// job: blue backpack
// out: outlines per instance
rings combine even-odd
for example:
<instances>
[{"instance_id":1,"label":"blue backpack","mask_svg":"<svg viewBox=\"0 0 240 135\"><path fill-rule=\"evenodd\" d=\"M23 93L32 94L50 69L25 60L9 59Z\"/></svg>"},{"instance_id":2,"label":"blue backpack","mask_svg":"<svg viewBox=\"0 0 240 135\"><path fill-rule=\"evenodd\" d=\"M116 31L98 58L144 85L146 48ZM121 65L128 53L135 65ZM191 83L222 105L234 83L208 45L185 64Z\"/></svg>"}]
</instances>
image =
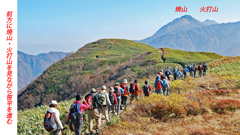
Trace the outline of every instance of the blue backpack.
<instances>
[{"instance_id":1,"label":"blue backpack","mask_svg":"<svg viewBox=\"0 0 240 135\"><path fill-rule=\"evenodd\" d=\"M80 112L81 109L79 104L73 103L70 108L70 111L69 118L72 122L76 122L79 121L82 117L82 116Z\"/></svg>"},{"instance_id":2,"label":"blue backpack","mask_svg":"<svg viewBox=\"0 0 240 135\"><path fill-rule=\"evenodd\" d=\"M52 131L56 131L57 129L56 118L55 113L50 113L48 110L44 118L44 127L48 132Z\"/></svg>"}]
</instances>

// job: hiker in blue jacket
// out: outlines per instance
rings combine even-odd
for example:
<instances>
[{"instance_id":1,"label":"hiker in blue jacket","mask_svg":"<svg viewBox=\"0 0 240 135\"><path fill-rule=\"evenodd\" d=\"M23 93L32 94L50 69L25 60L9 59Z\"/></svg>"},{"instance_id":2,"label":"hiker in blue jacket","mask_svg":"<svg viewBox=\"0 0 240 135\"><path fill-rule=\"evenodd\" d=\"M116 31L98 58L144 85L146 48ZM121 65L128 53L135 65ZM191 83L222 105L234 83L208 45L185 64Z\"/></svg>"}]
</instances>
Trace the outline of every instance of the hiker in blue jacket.
<instances>
[{"instance_id":1,"label":"hiker in blue jacket","mask_svg":"<svg viewBox=\"0 0 240 135\"><path fill-rule=\"evenodd\" d=\"M188 77L187 76L187 72L189 72L188 67L187 69L187 65L185 65L185 67L183 69L184 78Z\"/></svg>"},{"instance_id":2,"label":"hiker in blue jacket","mask_svg":"<svg viewBox=\"0 0 240 135\"><path fill-rule=\"evenodd\" d=\"M182 71L178 68L176 75L176 79L178 79L182 80L183 75Z\"/></svg>"},{"instance_id":3,"label":"hiker in blue jacket","mask_svg":"<svg viewBox=\"0 0 240 135\"><path fill-rule=\"evenodd\" d=\"M170 75L173 73L170 71L170 67L167 67L167 70L165 71L165 75L168 79L170 82Z\"/></svg>"}]
</instances>

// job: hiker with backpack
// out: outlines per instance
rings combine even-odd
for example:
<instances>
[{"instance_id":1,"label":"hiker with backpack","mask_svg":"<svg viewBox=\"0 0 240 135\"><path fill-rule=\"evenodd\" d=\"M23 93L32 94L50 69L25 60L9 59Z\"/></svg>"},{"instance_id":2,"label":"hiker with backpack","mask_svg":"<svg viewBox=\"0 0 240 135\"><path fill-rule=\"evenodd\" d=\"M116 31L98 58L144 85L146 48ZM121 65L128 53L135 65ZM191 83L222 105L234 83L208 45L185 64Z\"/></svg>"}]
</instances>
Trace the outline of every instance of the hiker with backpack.
<instances>
[{"instance_id":1,"label":"hiker with backpack","mask_svg":"<svg viewBox=\"0 0 240 135\"><path fill-rule=\"evenodd\" d=\"M170 85L171 85L169 80L166 78L165 79L167 83L167 95L171 94L170 93Z\"/></svg>"},{"instance_id":2,"label":"hiker with backpack","mask_svg":"<svg viewBox=\"0 0 240 135\"><path fill-rule=\"evenodd\" d=\"M86 101L85 100L84 98L83 101L84 104L82 104L81 101L82 97L81 96L77 94L76 97L76 101L72 104L71 104L68 115L67 116L67 122L68 124L70 120L72 125L73 123L75 131L75 135L81 135L81 131L83 123L83 119L82 112L88 109L89 107Z\"/></svg>"},{"instance_id":3,"label":"hiker with backpack","mask_svg":"<svg viewBox=\"0 0 240 135\"><path fill-rule=\"evenodd\" d=\"M127 79L124 79L121 85L120 86L124 91L122 95L121 96L121 105L125 106L124 107L125 110L127 106L128 95L130 97L129 85L128 87L127 83Z\"/></svg>"},{"instance_id":4,"label":"hiker with backpack","mask_svg":"<svg viewBox=\"0 0 240 135\"><path fill-rule=\"evenodd\" d=\"M116 95L118 103L116 107L117 107L116 110L117 110L117 114L119 114L120 110L121 100L121 95L124 94L124 90L120 87L118 82L116 82L114 88L114 92Z\"/></svg>"},{"instance_id":5,"label":"hiker with backpack","mask_svg":"<svg viewBox=\"0 0 240 135\"><path fill-rule=\"evenodd\" d=\"M108 123L109 122L108 111L108 104L111 108L112 104L110 103L109 96L109 95L106 91L106 86L102 86L101 90L97 95L97 97L99 101L102 106L102 108L99 108L100 118L101 120L103 111L105 115L105 119Z\"/></svg>"},{"instance_id":6,"label":"hiker with backpack","mask_svg":"<svg viewBox=\"0 0 240 135\"><path fill-rule=\"evenodd\" d=\"M162 81L162 76L164 76L163 69L161 69L159 73L161 79Z\"/></svg>"},{"instance_id":7,"label":"hiker with backpack","mask_svg":"<svg viewBox=\"0 0 240 135\"><path fill-rule=\"evenodd\" d=\"M170 71L170 67L167 67L166 72L165 70L165 75L168 79L170 82L170 75L172 75L172 72Z\"/></svg>"},{"instance_id":8,"label":"hiker with backpack","mask_svg":"<svg viewBox=\"0 0 240 135\"><path fill-rule=\"evenodd\" d=\"M130 98L130 102L131 104L133 100L136 99L138 100L136 101L139 101L139 97L138 93L142 93L139 88L138 84L138 80L135 80L133 84L132 82L130 85L130 89L129 90L131 95Z\"/></svg>"},{"instance_id":9,"label":"hiker with backpack","mask_svg":"<svg viewBox=\"0 0 240 135\"><path fill-rule=\"evenodd\" d=\"M148 85L148 81L146 79L144 86L143 87L143 91L146 98L147 95L147 98L150 94L151 90L152 90L150 85Z\"/></svg>"},{"instance_id":10,"label":"hiker with backpack","mask_svg":"<svg viewBox=\"0 0 240 135\"><path fill-rule=\"evenodd\" d=\"M205 62L204 62L202 66L203 66L203 76L207 75L206 74L207 66Z\"/></svg>"},{"instance_id":11,"label":"hiker with backpack","mask_svg":"<svg viewBox=\"0 0 240 135\"><path fill-rule=\"evenodd\" d=\"M196 64L194 64L193 69L193 77L196 77L197 68Z\"/></svg>"},{"instance_id":12,"label":"hiker with backpack","mask_svg":"<svg viewBox=\"0 0 240 135\"><path fill-rule=\"evenodd\" d=\"M187 72L189 72L188 67L187 69L187 65L186 64L184 68L183 69L183 74L185 79L187 76Z\"/></svg>"},{"instance_id":13,"label":"hiker with backpack","mask_svg":"<svg viewBox=\"0 0 240 135\"><path fill-rule=\"evenodd\" d=\"M202 72L204 68L201 64L201 62L198 67L199 75L199 77L202 77Z\"/></svg>"},{"instance_id":14,"label":"hiker with backpack","mask_svg":"<svg viewBox=\"0 0 240 135\"><path fill-rule=\"evenodd\" d=\"M44 118L44 126L46 130L51 134L49 135L62 135L62 132L63 128L62 124L60 120L60 113L58 109L57 108L57 102L54 100L52 100L49 105L50 108L47 111Z\"/></svg>"},{"instance_id":15,"label":"hiker with backpack","mask_svg":"<svg viewBox=\"0 0 240 135\"><path fill-rule=\"evenodd\" d=\"M109 107L109 113L111 109L112 111L112 113L115 114L116 110L117 107L115 106L119 103L118 102L115 92L114 94L114 88L112 87L110 87L109 94L109 99L112 105L112 107Z\"/></svg>"},{"instance_id":16,"label":"hiker with backpack","mask_svg":"<svg viewBox=\"0 0 240 135\"><path fill-rule=\"evenodd\" d=\"M167 78L164 76L163 75L163 80L161 80L162 91L164 96L169 95L168 86Z\"/></svg>"},{"instance_id":17,"label":"hiker with backpack","mask_svg":"<svg viewBox=\"0 0 240 135\"><path fill-rule=\"evenodd\" d=\"M174 79L175 80L177 80L177 78L178 66L174 67L173 71Z\"/></svg>"},{"instance_id":18,"label":"hiker with backpack","mask_svg":"<svg viewBox=\"0 0 240 135\"><path fill-rule=\"evenodd\" d=\"M89 126L88 126L90 134L94 133L93 132L93 119L97 120L96 121L96 128L99 129L101 125L101 121L100 116L98 109L99 108L103 108L103 107L98 100L96 93L96 89L92 88L90 91L90 94L86 95L85 98L86 101L89 106L89 109L87 110L88 112L88 116Z\"/></svg>"},{"instance_id":19,"label":"hiker with backpack","mask_svg":"<svg viewBox=\"0 0 240 135\"><path fill-rule=\"evenodd\" d=\"M191 77L193 77L193 75L194 69L192 68L194 68L193 63L191 63L188 68L189 72Z\"/></svg>"},{"instance_id":20,"label":"hiker with backpack","mask_svg":"<svg viewBox=\"0 0 240 135\"><path fill-rule=\"evenodd\" d=\"M158 95L161 91L161 94L163 94L162 89L160 77L161 76L157 75L154 86L155 87L155 91Z\"/></svg>"},{"instance_id":21,"label":"hiker with backpack","mask_svg":"<svg viewBox=\"0 0 240 135\"><path fill-rule=\"evenodd\" d=\"M179 68L177 72L177 79L178 79L182 80L183 78L183 70L182 72Z\"/></svg>"}]
</instances>

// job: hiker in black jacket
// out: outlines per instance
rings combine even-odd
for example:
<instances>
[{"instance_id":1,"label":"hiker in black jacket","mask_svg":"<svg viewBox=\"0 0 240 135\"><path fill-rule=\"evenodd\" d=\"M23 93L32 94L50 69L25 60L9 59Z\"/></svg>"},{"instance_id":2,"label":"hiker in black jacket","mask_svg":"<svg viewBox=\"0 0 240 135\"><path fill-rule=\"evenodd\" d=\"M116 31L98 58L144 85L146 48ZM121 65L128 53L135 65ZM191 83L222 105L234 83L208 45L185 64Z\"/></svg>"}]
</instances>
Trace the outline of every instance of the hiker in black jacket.
<instances>
[{"instance_id":1,"label":"hiker in black jacket","mask_svg":"<svg viewBox=\"0 0 240 135\"><path fill-rule=\"evenodd\" d=\"M203 66L203 76L207 75L206 74L207 66L205 62L204 62L202 66Z\"/></svg>"}]
</instances>

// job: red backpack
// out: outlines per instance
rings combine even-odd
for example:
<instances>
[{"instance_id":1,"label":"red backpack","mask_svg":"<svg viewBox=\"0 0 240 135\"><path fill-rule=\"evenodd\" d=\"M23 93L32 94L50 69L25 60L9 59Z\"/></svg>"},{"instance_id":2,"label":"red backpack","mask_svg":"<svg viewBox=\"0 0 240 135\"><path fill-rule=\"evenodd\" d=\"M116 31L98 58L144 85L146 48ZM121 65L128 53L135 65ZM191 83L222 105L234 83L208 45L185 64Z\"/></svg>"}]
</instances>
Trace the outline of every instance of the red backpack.
<instances>
[{"instance_id":1,"label":"red backpack","mask_svg":"<svg viewBox=\"0 0 240 135\"><path fill-rule=\"evenodd\" d=\"M88 105L89 105L89 109L87 110L90 110L94 108L93 103L93 98L90 93L89 95L87 95L85 99Z\"/></svg>"},{"instance_id":2,"label":"red backpack","mask_svg":"<svg viewBox=\"0 0 240 135\"><path fill-rule=\"evenodd\" d=\"M128 93L128 92L127 88L125 84L121 84L120 87L124 90L124 94L122 95L127 95Z\"/></svg>"},{"instance_id":3,"label":"red backpack","mask_svg":"<svg viewBox=\"0 0 240 135\"><path fill-rule=\"evenodd\" d=\"M201 70L203 69L201 65L199 65L198 68L199 71L203 71Z\"/></svg>"},{"instance_id":4,"label":"red backpack","mask_svg":"<svg viewBox=\"0 0 240 135\"><path fill-rule=\"evenodd\" d=\"M161 89L162 88L161 83L160 81L157 81L156 89Z\"/></svg>"}]
</instances>

